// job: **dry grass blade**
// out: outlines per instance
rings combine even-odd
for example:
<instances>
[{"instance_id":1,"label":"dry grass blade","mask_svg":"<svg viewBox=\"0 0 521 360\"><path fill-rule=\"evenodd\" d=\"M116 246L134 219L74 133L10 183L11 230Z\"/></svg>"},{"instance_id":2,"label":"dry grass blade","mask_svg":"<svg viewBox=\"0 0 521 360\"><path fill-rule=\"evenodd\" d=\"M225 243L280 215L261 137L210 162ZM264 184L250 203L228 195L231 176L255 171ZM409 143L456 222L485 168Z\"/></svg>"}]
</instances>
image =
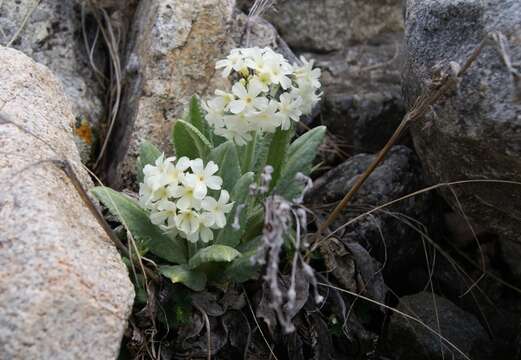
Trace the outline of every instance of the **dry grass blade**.
<instances>
[{"instance_id":1,"label":"dry grass blade","mask_svg":"<svg viewBox=\"0 0 521 360\"><path fill-rule=\"evenodd\" d=\"M0 36L1 34L3 38L7 38L7 36L1 26L0 28ZM1 11L4 1L5 0L0 0L0 11Z\"/></svg>"},{"instance_id":2,"label":"dry grass blade","mask_svg":"<svg viewBox=\"0 0 521 360\"><path fill-rule=\"evenodd\" d=\"M245 40L246 47L250 47L251 25L252 25L251 20L254 18L259 17L266 11L274 5L275 0L256 0L250 9L247 19L245 28L246 42Z\"/></svg>"},{"instance_id":3,"label":"dry grass blade","mask_svg":"<svg viewBox=\"0 0 521 360\"><path fill-rule=\"evenodd\" d=\"M42 0L34 0L33 4L29 10L27 12L21 24L15 33L7 43L5 46L7 47L11 47L11 46L16 40L19 36L25 27L28 21Z\"/></svg>"},{"instance_id":4,"label":"dry grass blade","mask_svg":"<svg viewBox=\"0 0 521 360\"><path fill-rule=\"evenodd\" d=\"M196 304L193 304L196 309L200 312L203 317L204 320L207 333L208 352L207 357L208 360L211 360L211 330L210 321L207 313L201 307Z\"/></svg>"},{"instance_id":5,"label":"dry grass blade","mask_svg":"<svg viewBox=\"0 0 521 360\"><path fill-rule=\"evenodd\" d=\"M122 91L122 71L120 57L119 57L122 36L121 31L115 32L111 19L105 9L96 7L92 0L88 0L94 18L98 26L97 31L100 31L105 45L109 53L110 65L110 70L109 87L107 93L108 98L107 103L108 127L103 139L100 151L94 163L93 169L98 169L101 161L105 155L116 121L120 106ZM106 76L98 70L95 65L93 57L93 52L95 48L98 36L97 33L92 46L88 42L83 28L85 45L89 57L89 61L99 81L102 81ZM86 16L82 13L82 17Z\"/></svg>"},{"instance_id":6,"label":"dry grass blade","mask_svg":"<svg viewBox=\"0 0 521 360\"><path fill-rule=\"evenodd\" d=\"M247 303L252 316L259 331L264 341L270 352L272 357L276 360L278 360L278 359L268 341L258 322L257 318L253 309L251 305L251 303L247 294L244 288L243 289L243 293L245 297Z\"/></svg>"},{"instance_id":7,"label":"dry grass blade","mask_svg":"<svg viewBox=\"0 0 521 360\"><path fill-rule=\"evenodd\" d=\"M434 190L444 187L449 187L453 185L457 185L477 183L492 183L513 185L517 185L521 186L521 182L504 180L495 180L477 179L475 180L466 180L442 183L441 183L424 188L394 200L378 206L348 221L330 233L325 237L319 241L314 243L310 250L311 253L316 250L321 243L347 227L369 215L405 200L419 195Z\"/></svg>"},{"instance_id":8,"label":"dry grass blade","mask_svg":"<svg viewBox=\"0 0 521 360\"><path fill-rule=\"evenodd\" d=\"M248 16L250 17L261 16L266 11L270 8L273 7L276 1L274 0L256 0L255 2L250 9Z\"/></svg>"},{"instance_id":9,"label":"dry grass blade","mask_svg":"<svg viewBox=\"0 0 521 360\"><path fill-rule=\"evenodd\" d=\"M407 113L398 127L392 136L382 149L374 160L364 172L357 180L349 192L344 197L337 206L320 226L311 243L315 243L320 242L320 237L325 231L348 205L358 191L373 172L384 159L389 151L394 145L411 122L419 120L430 111L432 105L434 104L456 84L458 79L466 72L477 58L488 39L487 36L468 58L462 68L451 67L450 71L441 75L441 78L436 81L431 89L425 94L419 97L411 110Z\"/></svg>"},{"instance_id":10,"label":"dry grass blade","mask_svg":"<svg viewBox=\"0 0 521 360\"><path fill-rule=\"evenodd\" d=\"M392 307L379 302L364 296L348 290L344 289L328 284L318 282L318 286L319 285L332 288L338 291L343 292L361 299L379 306L398 314L421 325L430 332L438 337L453 349L464 358L468 360L472 360L454 344L451 341L444 337L438 332L419 319L412 316Z\"/></svg>"},{"instance_id":11,"label":"dry grass blade","mask_svg":"<svg viewBox=\"0 0 521 360\"><path fill-rule=\"evenodd\" d=\"M116 209L118 217L122 224L129 234L129 242L132 248L128 249L120 242L119 243L124 247L120 249L124 255L128 257L133 267L136 260L137 264L145 278L144 282L148 293L147 276L154 281L158 283L159 279L155 272L150 269L143 264L143 260L139 253L139 251L135 240L129 230L129 227L122 217L118 206L109 193L107 191L106 195L111 201L114 208ZM83 198L90 210L102 225L104 229L113 240L115 239L119 240L103 217L92 203L92 202L81 185L77 190L84 193L85 197ZM104 185L98 177L89 169L83 165L87 172L97 181L100 186ZM136 255L133 255L132 251L134 251Z\"/></svg>"},{"instance_id":12,"label":"dry grass blade","mask_svg":"<svg viewBox=\"0 0 521 360\"><path fill-rule=\"evenodd\" d=\"M98 27L92 44L89 43L86 21L87 12L86 8L87 4L83 1L81 11L81 23L83 39L85 50L88 55L89 59L89 63L92 68L97 79L101 86L102 85L104 88L107 80L105 74L100 70L98 68L94 60L94 53L98 44L100 33L100 28Z\"/></svg>"}]
</instances>

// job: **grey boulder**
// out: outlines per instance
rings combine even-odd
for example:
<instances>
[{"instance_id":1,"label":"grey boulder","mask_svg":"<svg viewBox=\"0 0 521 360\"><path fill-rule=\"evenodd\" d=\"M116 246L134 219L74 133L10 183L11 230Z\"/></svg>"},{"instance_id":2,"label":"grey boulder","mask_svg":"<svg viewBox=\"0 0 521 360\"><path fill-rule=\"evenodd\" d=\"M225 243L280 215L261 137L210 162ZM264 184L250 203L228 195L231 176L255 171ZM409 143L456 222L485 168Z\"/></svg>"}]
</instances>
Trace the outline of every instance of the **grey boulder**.
<instances>
[{"instance_id":1,"label":"grey boulder","mask_svg":"<svg viewBox=\"0 0 521 360\"><path fill-rule=\"evenodd\" d=\"M322 69L322 76L321 80L324 92L322 110L320 117L322 123L328 127L329 133L333 135L337 143L349 154L354 154L367 152L374 153L380 150L391 136L404 116L405 112L401 91L401 53L403 33L389 33L373 39L367 44L361 44L350 46L344 50L333 53L305 55L316 60L316 65Z\"/></svg>"},{"instance_id":2,"label":"grey boulder","mask_svg":"<svg viewBox=\"0 0 521 360\"><path fill-rule=\"evenodd\" d=\"M403 283L401 276L405 274L416 264L424 263L423 248L421 231L428 232L433 222L432 201L430 194L420 194L404 199L391 206L359 218L352 224L336 234L346 242L356 242L365 247L373 257L381 263L387 283L396 290ZM403 145L393 146L384 162L379 165L332 227L334 229L376 207L410 194L424 186L419 164L412 150ZM328 172L316 181L308 199L311 208L324 209L326 204L334 204L341 200L374 159L376 155L366 154L358 154Z\"/></svg>"},{"instance_id":3,"label":"grey boulder","mask_svg":"<svg viewBox=\"0 0 521 360\"><path fill-rule=\"evenodd\" d=\"M273 23L284 39L293 49L297 50L319 52L326 52L344 49L349 45L362 43L380 34L392 32L400 32L403 28L400 0L375 0L371 1L361 0L281 0L276 2L274 8L266 12L265 18ZM255 0L239 0L240 6L247 11Z\"/></svg>"},{"instance_id":4,"label":"grey boulder","mask_svg":"<svg viewBox=\"0 0 521 360\"><path fill-rule=\"evenodd\" d=\"M18 51L10 48L0 47L0 177L0 341L0 357L7 360L22 359L116 359L134 297L134 291L125 266L110 239L85 204L70 179L53 160L68 160L85 190L93 186L80 160L73 138L74 117L69 103L59 82L49 70Z\"/></svg>"},{"instance_id":5,"label":"grey boulder","mask_svg":"<svg viewBox=\"0 0 521 360\"><path fill-rule=\"evenodd\" d=\"M473 356L475 351L488 342L488 337L482 326L473 315L462 310L448 300L426 291L412 296L401 297L397 310L409 315L422 322L423 324L396 313L392 315L389 326L386 340L391 354L397 359L404 360L416 360L457 359L466 359L453 347L456 347L468 357L475 359L481 358ZM454 346L449 345L449 341Z\"/></svg>"},{"instance_id":6,"label":"grey boulder","mask_svg":"<svg viewBox=\"0 0 521 360\"><path fill-rule=\"evenodd\" d=\"M455 61L461 64L490 32L501 32L494 41L490 39L476 62L464 76L457 90L439 104L435 105L424 121L412 125L412 133L416 149L431 183L440 183L467 180L492 180L521 181L521 88L519 70L519 62L521 58L521 2L514 0L495 0L486 2L475 0L408 0L406 6L406 30L404 88L407 103L410 108L415 100L425 89L425 84L432 76L432 67L441 62ZM521 214L521 186L503 183L483 182L453 186L454 194L446 187L441 193L457 212L462 211L475 222L497 234L503 258L516 278L521 280L521 237L519 229Z\"/></svg>"},{"instance_id":7,"label":"grey boulder","mask_svg":"<svg viewBox=\"0 0 521 360\"><path fill-rule=\"evenodd\" d=\"M81 1L71 1L49 0L36 2L32 0L6 1L0 7L0 44L5 45L12 40L11 47L23 52L39 63L46 65L57 77L61 81L66 95L70 100L75 118L75 125L78 129L76 141L81 151L82 159L85 163L90 160L94 150L98 131L104 115L104 93L103 86L98 82L90 65L82 34L81 13ZM104 61L94 56L95 61L98 67L103 69ZM96 47L93 55L99 54L100 50Z\"/></svg>"}]
</instances>

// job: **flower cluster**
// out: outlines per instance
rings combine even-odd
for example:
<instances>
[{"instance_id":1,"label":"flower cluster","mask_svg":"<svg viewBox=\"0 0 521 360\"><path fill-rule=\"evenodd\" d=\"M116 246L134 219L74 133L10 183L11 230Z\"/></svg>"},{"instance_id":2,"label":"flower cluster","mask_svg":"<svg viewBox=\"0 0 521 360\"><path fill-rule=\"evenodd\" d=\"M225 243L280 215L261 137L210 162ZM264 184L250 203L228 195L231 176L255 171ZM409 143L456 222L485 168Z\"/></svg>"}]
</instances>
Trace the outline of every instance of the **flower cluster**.
<instances>
[{"instance_id":1,"label":"flower cluster","mask_svg":"<svg viewBox=\"0 0 521 360\"><path fill-rule=\"evenodd\" d=\"M225 228L226 218L225 214L231 211L234 203L229 203L230 195L225 189L221 190L222 185L222 178L214 174L218 171L218 167L212 160L205 165L201 159L190 160L186 157L182 157L176 161L175 157L166 158L162 155L156 160L155 165L146 165L143 170L145 180L140 185L139 197L141 205L150 211L150 218L153 223L160 226L165 230L177 232L191 242L196 242L200 240L206 243L213 240L213 229ZM210 195L210 190L221 191L218 200Z\"/></svg>"},{"instance_id":2,"label":"flower cluster","mask_svg":"<svg viewBox=\"0 0 521 360\"><path fill-rule=\"evenodd\" d=\"M213 126L216 134L233 141L239 145L243 145L250 141L254 132L274 132L279 126L284 130L289 128L292 121L298 122L301 116L310 114L314 106L320 99L320 69L313 68L313 61L308 62L302 57L302 65L292 65L281 55L276 53L270 48L244 48L233 49L227 58L216 63L216 69L222 69L223 77L231 79L234 83L230 92L216 90L215 96L202 105L207 112L206 119L209 124Z\"/></svg>"}]
</instances>

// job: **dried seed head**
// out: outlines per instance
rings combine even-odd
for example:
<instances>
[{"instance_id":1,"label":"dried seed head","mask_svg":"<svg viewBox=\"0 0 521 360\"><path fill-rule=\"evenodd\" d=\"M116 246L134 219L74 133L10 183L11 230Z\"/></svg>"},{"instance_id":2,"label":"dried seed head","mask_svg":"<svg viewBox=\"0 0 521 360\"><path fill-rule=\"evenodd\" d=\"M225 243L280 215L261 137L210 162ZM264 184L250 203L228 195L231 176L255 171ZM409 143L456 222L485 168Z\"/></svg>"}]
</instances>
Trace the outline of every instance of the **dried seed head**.
<instances>
[{"instance_id":1,"label":"dried seed head","mask_svg":"<svg viewBox=\"0 0 521 360\"><path fill-rule=\"evenodd\" d=\"M310 179L300 174L299 179L306 182L305 189L296 202L292 203L277 195L267 197L264 204L265 208L265 218L262 239L262 244L253 260L257 264L266 264L264 279L270 292L270 307L275 313L279 323L286 333L294 332L295 328L292 322L292 318L295 314L297 294L296 278L298 273L303 274L305 279L314 289L314 298L317 303L323 300L317 289L317 283L313 269L304 260L302 253L308 245L304 239L307 225L306 211L300 205L304 196L305 191L311 187L312 183ZM282 288L279 280L280 266L280 256L285 241L291 241L294 249L294 255L292 263L289 286ZM271 169L267 168L263 173L264 179L271 181ZM291 227L295 228L295 237L289 236Z\"/></svg>"}]
</instances>

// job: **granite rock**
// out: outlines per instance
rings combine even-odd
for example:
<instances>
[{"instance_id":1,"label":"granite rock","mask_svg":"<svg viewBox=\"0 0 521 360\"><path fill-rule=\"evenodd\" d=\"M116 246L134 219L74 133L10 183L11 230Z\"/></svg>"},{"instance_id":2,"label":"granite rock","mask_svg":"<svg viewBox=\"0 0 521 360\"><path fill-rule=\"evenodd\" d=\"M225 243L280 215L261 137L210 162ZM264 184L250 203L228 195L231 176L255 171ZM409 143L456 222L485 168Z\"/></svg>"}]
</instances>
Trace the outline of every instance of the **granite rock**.
<instances>
[{"instance_id":1,"label":"granite rock","mask_svg":"<svg viewBox=\"0 0 521 360\"><path fill-rule=\"evenodd\" d=\"M54 160L68 161L85 190L93 186L88 174L82 166L73 135L74 115L60 83L48 68L35 62L17 50L0 46L0 182L2 190L0 196L0 350L1 359L116 359L134 297L134 291L125 266L109 237L86 206L70 179Z\"/></svg>"},{"instance_id":2,"label":"granite rock","mask_svg":"<svg viewBox=\"0 0 521 360\"><path fill-rule=\"evenodd\" d=\"M441 335L465 354L473 359L481 359L473 352L488 342L488 337L482 326L473 315L462 310L448 300L430 293L423 292L410 296L402 297L397 310L406 313L423 322L425 326L396 313L392 315L387 334L387 341L390 353L396 358L401 360L446 359L461 359L465 358L445 341L441 340L439 336L426 328L426 325Z\"/></svg>"},{"instance_id":3,"label":"granite rock","mask_svg":"<svg viewBox=\"0 0 521 360\"><path fill-rule=\"evenodd\" d=\"M427 233L435 221L431 196L426 193L404 199L389 207L360 218L335 236L345 242L355 242L365 247L373 257L381 263L387 285L398 291L403 284L402 278L415 266L424 263L422 231ZM336 229L350 220L378 206L412 193L424 186L419 163L413 151L404 145L393 146L384 162L379 165L359 191L349 206L339 217L331 228ZM366 154L357 154L316 180L313 189L309 191L308 201L311 208L324 209L324 205L337 203L350 190L354 183L374 159L376 155Z\"/></svg>"},{"instance_id":4,"label":"granite rock","mask_svg":"<svg viewBox=\"0 0 521 360\"><path fill-rule=\"evenodd\" d=\"M462 63L491 31L496 31L496 39L490 39L477 60L462 79L457 90L433 108L424 120L412 125L412 133L416 149L431 183L442 183L454 181L482 179L495 180L521 181L521 85L518 65L521 58L521 5L520 1L436 0L409 0L406 4L406 39L405 50L406 64L403 78L404 93L409 107L424 90L432 75L432 68L436 65L450 61ZM521 187L512 184L485 182L466 184L452 187L454 193L446 189L441 193L457 212L463 210L473 221L497 234L503 258L516 278L521 280L521 237L519 231L519 220L521 216Z\"/></svg>"}]
</instances>

